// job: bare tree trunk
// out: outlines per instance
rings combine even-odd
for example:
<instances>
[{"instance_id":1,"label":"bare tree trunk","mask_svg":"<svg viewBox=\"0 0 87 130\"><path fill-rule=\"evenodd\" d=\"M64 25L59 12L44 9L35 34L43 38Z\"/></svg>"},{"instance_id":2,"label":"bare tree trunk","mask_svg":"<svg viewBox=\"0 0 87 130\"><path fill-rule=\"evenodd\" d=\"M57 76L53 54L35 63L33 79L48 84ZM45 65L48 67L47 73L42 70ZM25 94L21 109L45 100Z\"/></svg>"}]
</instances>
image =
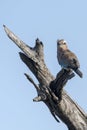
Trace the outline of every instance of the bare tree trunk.
<instances>
[{"instance_id":1,"label":"bare tree trunk","mask_svg":"<svg viewBox=\"0 0 87 130\"><path fill-rule=\"evenodd\" d=\"M22 60L28 67L36 77L39 83L39 85L36 85L31 77L27 74L25 74L25 75L29 81L33 84L37 91L37 97L32 100L35 101L42 101L46 104L54 118L59 122L58 118L60 118L67 126L69 130L87 130L87 117L85 112L70 98L63 88L67 81L74 77L74 75L72 71L66 71L62 69L57 75L56 78L51 74L44 61L44 54L43 49L44 47L42 42L38 39L36 41L35 47L32 48L30 47L21 40L12 32L4 25L4 28L6 33L11 40L25 53L20 52L19 54Z\"/></svg>"}]
</instances>

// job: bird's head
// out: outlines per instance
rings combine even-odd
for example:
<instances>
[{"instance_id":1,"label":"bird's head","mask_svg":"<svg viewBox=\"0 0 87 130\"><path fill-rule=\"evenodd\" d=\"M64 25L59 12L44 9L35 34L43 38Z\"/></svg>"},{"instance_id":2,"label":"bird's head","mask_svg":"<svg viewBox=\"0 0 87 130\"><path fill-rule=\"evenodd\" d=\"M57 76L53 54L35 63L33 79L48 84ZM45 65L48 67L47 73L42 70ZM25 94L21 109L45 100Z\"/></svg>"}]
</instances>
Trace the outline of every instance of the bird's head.
<instances>
[{"instance_id":1,"label":"bird's head","mask_svg":"<svg viewBox=\"0 0 87 130\"><path fill-rule=\"evenodd\" d=\"M63 39L59 40L57 40L57 47L63 49L68 49L67 44L67 42Z\"/></svg>"}]
</instances>

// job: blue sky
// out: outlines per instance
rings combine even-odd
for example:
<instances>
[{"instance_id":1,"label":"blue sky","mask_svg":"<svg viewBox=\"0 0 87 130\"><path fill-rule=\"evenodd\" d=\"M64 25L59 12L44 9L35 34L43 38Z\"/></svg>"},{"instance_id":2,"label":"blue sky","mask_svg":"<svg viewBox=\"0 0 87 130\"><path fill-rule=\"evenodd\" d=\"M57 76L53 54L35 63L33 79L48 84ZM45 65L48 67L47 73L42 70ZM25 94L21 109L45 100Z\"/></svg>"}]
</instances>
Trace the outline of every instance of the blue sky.
<instances>
[{"instance_id":1,"label":"blue sky","mask_svg":"<svg viewBox=\"0 0 87 130\"><path fill-rule=\"evenodd\" d=\"M81 70L85 76L81 79L77 76L67 83L65 89L72 98L86 111L87 111L87 97L87 89L86 85L87 81L87 64L86 60L87 54L87 45L86 41L87 35L87 1L85 0L81 1L77 0L69 1L71 0L56 0L52 1L48 0L21 0L17 1L13 0L1 0L0 5L0 47L1 63L0 72L1 76L0 89L0 130L30 130L28 129L36 130L43 130L48 129L52 130L55 129L63 130L67 130L67 128L62 122L58 124L51 115L47 107L42 102L38 103L34 103L32 100L37 94L34 88L26 79L23 74L28 72L32 76L36 83L38 83L36 79L20 59L18 53L21 50L15 45L14 45L12 41L8 39L3 29L3 23L8 27L17 35L24 41L31 46L34 46L35 40L37 37L44 42L44 46L45 60L48 67L54 76L56 76L57 72L61 69L57 62L56 53L56 43L57 39L61 39L61 38L65 39L68 43L69 48L77 55L81 65Z\"/></svg>"}]
</instances>

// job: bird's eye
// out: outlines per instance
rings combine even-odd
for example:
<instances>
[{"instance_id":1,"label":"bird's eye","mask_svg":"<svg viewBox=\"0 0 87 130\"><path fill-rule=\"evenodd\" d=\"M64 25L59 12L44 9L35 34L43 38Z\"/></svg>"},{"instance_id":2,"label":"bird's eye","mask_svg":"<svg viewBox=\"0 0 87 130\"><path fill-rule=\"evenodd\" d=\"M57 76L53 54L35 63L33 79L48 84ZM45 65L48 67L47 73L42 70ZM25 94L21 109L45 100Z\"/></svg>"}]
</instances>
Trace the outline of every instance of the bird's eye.
<instances>
[{"instance_id":1,"label":"bird's eye","mask_svg":"<svg viewBox=\"0 0 87 130\"><path fill-rule=\"evenodd\" d=\"M63 44L65 45L67 43L64 42Z\"/></svg>"}]
</instances>

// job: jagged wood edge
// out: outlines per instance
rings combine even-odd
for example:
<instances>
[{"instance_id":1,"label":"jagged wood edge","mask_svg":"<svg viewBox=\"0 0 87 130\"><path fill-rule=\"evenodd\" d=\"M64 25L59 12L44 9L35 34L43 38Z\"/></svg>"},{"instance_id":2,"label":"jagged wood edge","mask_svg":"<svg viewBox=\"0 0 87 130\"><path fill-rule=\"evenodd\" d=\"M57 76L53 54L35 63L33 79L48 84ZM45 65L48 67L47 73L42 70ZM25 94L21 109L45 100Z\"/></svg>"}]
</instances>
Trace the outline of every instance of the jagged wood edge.
<instances>
[{"instance_id":1,"label":"jagged wood edge","mask_svg":"<svg viewBox=\"0 0 87 130\"><path fill-rule=\"evenodd\" d=\"M42 87L41 91L43 90L47 90L43 92L43 94L47 94L44 102L55 116L57 116L66 124L69 129L70 130L79 130L77 129L86 130L87 128L87 124L86 113L71 99L63 89L62 92L62 98L60 102L54 102L55 97L53 100L50 94L49 89L47 89L50 85L51 82L54 81L55 78L52 75L46 66L44 61L43 46L42 42L39 41L39 39L37 39L35 47L33 48L30 47L22 41L12 32L4 25L4 28L6 33L11 40L16 43L16 44L25 54L29 59L31 62L27 61L29 62L28 65L29 69L31 70L38 80L40 84L40 88ZM47 91L48 93L44 93ZM51 106L52 105L54 106ZM73 118L75 119L72 119Z\"/></svg>"}]
</instances>

